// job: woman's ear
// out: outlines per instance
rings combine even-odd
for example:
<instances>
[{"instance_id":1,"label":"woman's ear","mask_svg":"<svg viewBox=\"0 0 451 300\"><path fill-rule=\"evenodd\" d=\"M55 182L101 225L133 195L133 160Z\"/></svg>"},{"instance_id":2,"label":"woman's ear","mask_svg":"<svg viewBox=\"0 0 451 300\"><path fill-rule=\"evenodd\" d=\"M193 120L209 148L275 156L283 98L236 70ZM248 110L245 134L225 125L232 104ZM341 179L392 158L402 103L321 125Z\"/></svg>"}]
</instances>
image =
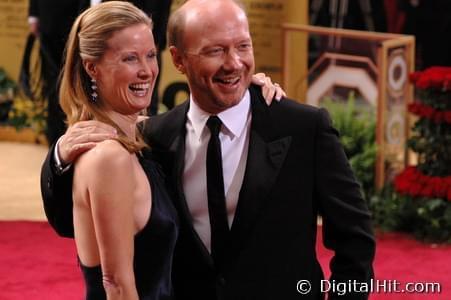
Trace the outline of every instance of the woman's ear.
<instances>
[{"instance_id":1,"label":"woman's ear","mask_svg":"<svg viewBox=\"0 0 451 300\"><path fill-rule=\"evenodd\" d=\"M169 52L170 51L173 63L176 68L181 74L185 74L185 67L183 63L183 60L182 53L178 48L174 46L170 46L169 48Z\"/></svg>"},{"instance_id":2,"label":"woman's ear","mask_svg":"<svg viewBox=\"0 0 451 300\"><path fill-rule=\"evenodd\" d=\"M89 60L84 60L83 62L83 66L88 75L93 79L96 79L97 71L96 65L93 61Z\"/></svg>"}]
</instances>

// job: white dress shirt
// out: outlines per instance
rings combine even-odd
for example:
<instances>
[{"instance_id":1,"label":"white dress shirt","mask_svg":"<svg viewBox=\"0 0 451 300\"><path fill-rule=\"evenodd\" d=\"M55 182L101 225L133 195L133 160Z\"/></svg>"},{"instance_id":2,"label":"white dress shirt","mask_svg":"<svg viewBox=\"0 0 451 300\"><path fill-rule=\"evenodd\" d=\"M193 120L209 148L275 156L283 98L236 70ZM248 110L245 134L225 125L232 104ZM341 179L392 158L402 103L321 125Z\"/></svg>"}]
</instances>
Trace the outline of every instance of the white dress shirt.
<instances>
[{"instance_id":1,"label":"white dress shirt","mask_svg":"<svg viewBox=\"0 0 451 300\"><path fill-rule=\"evenodd\" d=\"M210 114L201 109L190 96L190 106L187 114L185 150L185 163L183 177L183 185L186 201L192 217L194 228L206 247L210 252L211 232L209 218L206 179L206 153L211 131L205 126ZM224 185L229 228L233 220L245 171L249 142L249 136L251 120L250 97L249 91L247 91L240 103L218 114L223 124L219 136L221 144Z\"/></svg>"}]
</instances>

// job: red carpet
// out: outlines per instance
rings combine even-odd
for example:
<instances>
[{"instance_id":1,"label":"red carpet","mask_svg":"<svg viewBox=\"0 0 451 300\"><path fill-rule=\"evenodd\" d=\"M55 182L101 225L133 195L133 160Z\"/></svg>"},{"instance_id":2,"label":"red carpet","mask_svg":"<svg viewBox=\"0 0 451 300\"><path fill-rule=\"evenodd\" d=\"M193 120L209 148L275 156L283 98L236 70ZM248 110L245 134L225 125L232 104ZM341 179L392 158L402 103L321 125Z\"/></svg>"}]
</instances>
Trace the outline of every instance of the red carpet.
<instances>
[{"instance_id":1,"label":"red carpet","mask_svg":"<svg viewBox=\"0 0 451 300\"><path fill-rule=\"evenodd\" d=\"M80 300L83 296L83 288L81 278L77 264L74 240L59 238L45 222L0 222L0 300L20 300L24 299L43 300ZM376 278L380 280L396 280L403 285L409 282L437 282L441 284L441 294L374 293L369 299L403 299L407 300L426 299L451 299L451 246L437 246L422 244L405 235L397 234L378 235L377 252L375 266ZM331 253L320 246L318 253L323 267L327 265Z\"/></svg>"}]
</instances>

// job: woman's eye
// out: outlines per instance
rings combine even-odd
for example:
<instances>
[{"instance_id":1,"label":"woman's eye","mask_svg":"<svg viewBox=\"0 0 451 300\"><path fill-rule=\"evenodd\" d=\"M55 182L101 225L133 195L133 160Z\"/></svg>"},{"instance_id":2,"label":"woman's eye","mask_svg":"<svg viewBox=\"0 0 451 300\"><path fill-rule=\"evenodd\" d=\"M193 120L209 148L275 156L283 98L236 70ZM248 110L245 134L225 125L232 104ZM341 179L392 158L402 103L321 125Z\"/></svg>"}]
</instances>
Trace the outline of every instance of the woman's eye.
<instances>
[{"instance_id":1,"label":"woman's eye","mask_svg":"<svg viewBox=\"0 0 451 300\"><path fill-rule=\"evenodd\" d=\"M125 57L124 61L129 62L135 61L136 60L136 56L128 56L126 57Z\"/></svg>"},{"instance_id":2,"label":"woman's eye","mask_svg":"<svg viewBox=\"0 0 451 300\"><path fill-rule=\"evenodd\" d=\"M155 53L157 52L151 52L148 54L148 58L155 58L157 54Z\"/></svg>"}]
</instances>

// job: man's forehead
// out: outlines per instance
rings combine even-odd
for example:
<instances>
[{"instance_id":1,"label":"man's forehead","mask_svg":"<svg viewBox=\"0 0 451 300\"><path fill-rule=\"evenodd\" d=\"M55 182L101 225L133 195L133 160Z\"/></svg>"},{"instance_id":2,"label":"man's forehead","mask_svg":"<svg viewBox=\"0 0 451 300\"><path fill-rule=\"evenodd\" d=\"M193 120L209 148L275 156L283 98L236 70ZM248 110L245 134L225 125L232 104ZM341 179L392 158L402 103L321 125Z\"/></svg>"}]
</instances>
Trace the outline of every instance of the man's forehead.
<instances>
[{"instance_id":1,"label":"man's forehead","mask_svg":"<svg viewBox=\"0 0 451 300\"><path fill-rule=\"evenodd\" d=\"M184 6L183 10L185 15L185 19L186 23L207 22L212 22L221 23L229 19L233 19L235 18L247 22L247 17L243 9L234 2L230 0L189 0Z\"/></svg>"}]
</instances>

